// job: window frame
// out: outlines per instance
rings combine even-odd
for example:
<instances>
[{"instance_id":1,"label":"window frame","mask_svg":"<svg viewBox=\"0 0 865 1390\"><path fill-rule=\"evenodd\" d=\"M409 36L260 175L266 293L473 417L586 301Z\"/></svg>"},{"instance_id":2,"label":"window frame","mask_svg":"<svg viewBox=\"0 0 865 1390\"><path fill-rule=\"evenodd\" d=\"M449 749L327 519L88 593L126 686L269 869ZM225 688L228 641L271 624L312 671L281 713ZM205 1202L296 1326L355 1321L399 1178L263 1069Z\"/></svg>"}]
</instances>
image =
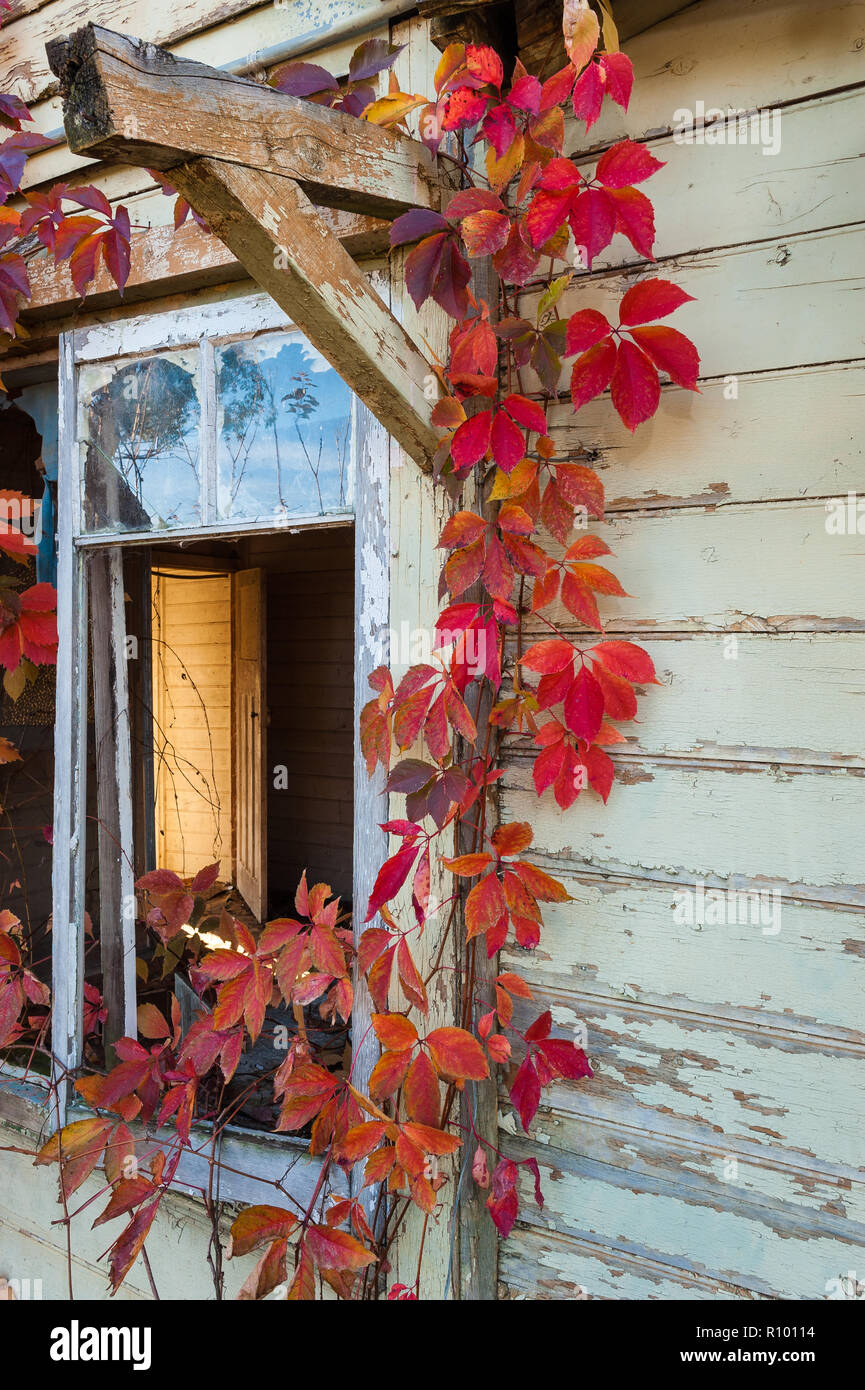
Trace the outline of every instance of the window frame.
<instances>
[{"instance_id":1,"label":"window frame","mask_svg":"<svg viewBox=\"0 0 865 1390\"><path fill-rule=\"evenodd\" d=\"M53 897L53 1079L57 1093L50 1127L65 1123L72 1101L70 1078L83 1061L84 885L86 842L88 657L91 596L96 565L107 566L112 714L115 735L112 756L120 807L126 804L130 815L121 818L120 852L124 894L133 894L132 790L122 557L124 548L196 539L237 539L245 535L291 533L319 526L354 524L355 582L354 629L354 799L353 894L356 940L363 931L360 908L369 898L377 867L387 853L387 836L380 828L384 776L381 768L369 779L360 746L358 715L371 694L367 678L376 665L389 663L390 571L390 471L400 463L399 451L385 428L354 395L350 461L353 477L351 511L142 531L89 533L83 532L78 431L78 368L82 365L200 344L203 358L222 340L240 340L295 327L268 295L257 292L166 313L152 313L62 333L59 340L58 547L58 643L55 742ZM364 980L356 977L352 1036L359 1040L353 1065L356 1084L363 1085L378 1055L369 1024L371 1005ZM255 1148L261 1177L277 1168L286 1176L286 1138L237 1130L230 1144ZM135 1033L134 914L123 920L123 1031ZM202 393L202 439L215 464L216 390ZM240 1174L223 1173L222 1197L241 1200L249 1179ZM294 1162L299 1192L307 1186L306 1166ZM359 1191L359 1172L354 1173L351 1189Z\"/></svg>"}]
</instances>

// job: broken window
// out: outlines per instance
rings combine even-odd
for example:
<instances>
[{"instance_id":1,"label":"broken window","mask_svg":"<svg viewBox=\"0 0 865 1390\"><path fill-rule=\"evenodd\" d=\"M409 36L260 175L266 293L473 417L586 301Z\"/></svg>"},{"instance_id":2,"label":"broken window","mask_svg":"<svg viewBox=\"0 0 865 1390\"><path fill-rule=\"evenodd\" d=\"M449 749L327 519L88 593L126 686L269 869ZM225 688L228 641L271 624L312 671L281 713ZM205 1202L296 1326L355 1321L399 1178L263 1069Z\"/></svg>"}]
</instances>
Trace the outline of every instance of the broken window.
<instances>
[{"instance_id":1,"label":"broken window","mask_svg":"<svg viewBox=\"0 0 865 1390\"><path fill-rule=\"evenodd\" d=\"M327 878L348 908L353 886L352 822L371 791L356 743L355 681L365 698L367 672L382 656L356 622L352 587L357 566L374 565L377 603L367 604L364 620L387 632L380 578L387 564L386 533L379 523L354 542L355 458L363 456L362 494L387 485L388 437L322 356L265 295L82 329L61 339L59 526L58 762L55 789L54 925L55 1051L60 1068L74 1069L81 1057L85 862L98 841L101 974L115 1033L135 1033L135 874L162 865L157 840L181 837L175 868L182 874L219 858L229 887L258 921L292 901L301 857L313 876ZM206 635L202 618L168 633L176 593L209 566L230 597L231 638L216 648L230 663L230 704L216 702L177 657L184 642ZM192 808L178 805L177 786L206 770L205 801L228 809L198 844ZM95 827L87 808L88 683L92 678L98 802ZM269 636L264 602L243 605L252 581L274 587L274 624ZM155 751L148 790L137 787L136 765L144 746ZM175 750L187 706L191 715L182 737L205 742ZM226 772L225 786L213 791L210 761ZM168 690L172 708L163 710L152 692ZM141 804L157 805L147 830ZM274 829L268 873L268 805Z\"/></svg>"}]
</instances>

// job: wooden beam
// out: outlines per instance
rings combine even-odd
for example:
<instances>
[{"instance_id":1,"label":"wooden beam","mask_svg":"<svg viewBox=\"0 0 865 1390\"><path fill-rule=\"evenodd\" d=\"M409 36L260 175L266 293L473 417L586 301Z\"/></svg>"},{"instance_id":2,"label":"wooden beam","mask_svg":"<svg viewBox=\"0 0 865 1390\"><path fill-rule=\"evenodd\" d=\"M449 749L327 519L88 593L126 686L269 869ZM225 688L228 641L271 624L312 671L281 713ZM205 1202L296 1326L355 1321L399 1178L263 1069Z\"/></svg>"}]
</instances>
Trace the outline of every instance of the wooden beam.
<instances>
[{"instance_id":1,"label":"wooden beam","mask_svg":"<svg viewBox=\"0 0 865 1390\"><path fill-rule=\"evenodd\" d=\"M165 225L137 229L132 234L130 274L122 298L107 269L101 263L86 295L86 309L91 310L229 282L247 276L243 267L221 240L190 220L178 229ZM71 312L81 307L81 299L72 283L67 261L58 265L48 253L41 251L27 260L31 294L21 314L25 323ZM353 258L374 255L387 249L387 220L321 208L320 217Z\"/></svg>"},{"instance_id":2,"label":"wooden beam","mask_svg":"<svg viewBox=\"0 0 865 1390\"><path fill-rule=\"evenodd\" d=\"M67 39L47 44L49 63L60 80L68 142L72 152L167 170L195 155L217 155L227 162L296 178L308 196L319 204L379 216L395 216L410 207L440 207L441 187L435 159L421 143L351 117L281 93L269 87L191 61L178 59L167 51L90 24Z\"/></svg>"},{"instance_id":3,"label":"wooden beam","mask_svg":"<svg viewBox=\"0 0 865 1390\"><path fill-rule=\"evenodd\" d=\"M438 436L429 422L430 408L425 392L432 368L335 236L330 232L304 191L294 180L215 159L197 159L173 169L172 182L263 287L309 339L414 460L429 471Z\"/></svg>"}]
</instances>

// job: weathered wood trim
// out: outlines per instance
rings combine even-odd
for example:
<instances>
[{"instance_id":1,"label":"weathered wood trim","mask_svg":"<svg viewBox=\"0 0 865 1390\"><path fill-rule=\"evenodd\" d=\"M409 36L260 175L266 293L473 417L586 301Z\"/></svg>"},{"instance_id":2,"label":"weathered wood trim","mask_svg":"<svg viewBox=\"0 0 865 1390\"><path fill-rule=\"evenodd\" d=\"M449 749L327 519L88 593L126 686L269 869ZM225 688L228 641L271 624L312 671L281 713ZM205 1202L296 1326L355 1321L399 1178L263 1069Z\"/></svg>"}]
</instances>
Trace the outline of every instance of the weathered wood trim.
<instances>
[{"instance_id":1,"label":"weathered wood trim","mask_svg":"<svg viewBox=\"0 0 865 1390\"><path fill-rule=\"evenodd\" d=\"M119 158L122 162L167 169L192 156L218 154L224 160L265 172L295 177L310 197L329 206L380 216L394 216L412 206L439 207L441 195L435 160L422 143L196 62L177 58L167 51L89 24L68 39L47 44L50 67L60 79L69 149L74 153Z\"/></svg>"},{"instance_id":2,"label":"weathered wood trim","mask_svg":"<svg viewBox=\"0 0 865 1390\"><path fill-rule=\"evenodd\" d=\"M178 229L168 224L137 229L132 236L130 273L122 299L107 269L101 263L86 296L88 310L214 285L245 277L245 269L221 240L190 220ZM32 293L21 315L26 322L77 310L82 300L74 289L66 262L58 266L46 252L29 258L27 268ZM353 257L376 255L387 249L387 220L320 207L319 216Z\"/></svg>"},{"instance_id":3,"label":"weathered wood trim","mask_svg":"<svg viewBox=\"0 0 865 1390\"><path fill-rule=\"evenodd\" d=\"M254 278L293 320L415 461L429 469L438 440L429 420L430 406L423 391L432 367L369 284L367 278L320 219L305 192L294 180L212 159L198 159L173 169L174 184L240 259Z\"/></svg>"},{"instance_id":4,"label":"weathered wood trim","mask_svg":"<svg viewBox=\"0 0 865 1390\"><path fill-rule=\"evenodd\" d=\"M109 1058L113 1057L113 1045L122 1036L136 1036L135 917L132 817L132 780L122 551L117 547L91 556L89 574L97 792L99 874L99 926L104 999L108 1012L104 1035Z\"/></svg>"},{"instance_id":5,"label":"weathered wood trim","mask_svg":"<svg viewBox=\"0 0 865 1390\"><path fill-rule=\"evenodd\" d=\"M280 329L292 329L292 321L268 294L259 292L210 303L188 302L170 312L147 313L103 323L95 323L75 333L75 364L90 363L121 356L129 356L187 346L194 346L205 338L220 340L234 339Z\"/></svg>"},{"instance_id":6,"label":"weathered wood trim","mask_svg":"<svg viewBox=\"0 0 865 1390\"><path fill-rule=\"evenodd\" d=\"M378 826L386 818L385 775L380 766L370 779L361 748L359 722L361 709L374 696L367 678L377 666L390 663L389 634L390 594L389 590L390 512L389 483L391 443L385 427L357 400L354 404L355 606L354 635L354 774L353 869L353 935L357 946L367 926L363 920L379 867L388 855L388 836ZM353 1044L352 1083L364 1093L379 1055L379 1044L371 1026L372 1003L366 981L355 966L353 982L352 1040ZM361 1197L364 1163L352 1169L352 1194ZM365 1204L371 1213L374 1194L367 1188Z\"/></svg>"},{"instance_id":7,"label":"weathered wood trim","mask_svg":"<svg viewBox=\"0 0 865 1390\"><path fill-rule=\"evenodd\" d=\"M62 1124L68 1095L66 1074L80 1064L83 1041L84 923L84 885L87 755L87 593L85 564L74 543L80 509L73 334L63 335L60 346L58 477L58 648L56 682L54 825L52 896L52 966L53 988L52 1043L58 1092L57 1114Z\"/></svg>"},{"instance_id":8,"label":"weathered wood trim","mask_svg":"<svg viewBox=\"0 0 865 1390\"><path fill-rule=\"evenodd\" d=\"M498 1273L498 1234L486 1208L487 1193L472 1178L467 1159L481 1140L489 1147L483 1150L491 1169L498 1142L499 1108L495 1082L469 1082L461 1100L464 1144L459 1202L460 1252L460 1298L465 1301L494 1301L497 1295ZM475 1033L479 1017L496 1007L494 980L499 970L498 953L490 960L483 941L466 942L463 899L461 917L462 958L473 952L474 986L469 1028ZM476 263L473 287L475 296L487 303L491 322L498 320L499 282L489 258ZM483 748L485 740L492 732L488 717L495 699L492 690L484 689L474 716L478 731L477 746ZM473 508L491 523L495 520L497 505L484 498L483 483L478 483ZM487 831L495 826L498 814L498 794L495 786L489 791ZM460 853L469 853L476 849L474 833L464 825ZM468 600L481 598L481 587L477 584L464 595Z\"/></svg>"}]
</instances>

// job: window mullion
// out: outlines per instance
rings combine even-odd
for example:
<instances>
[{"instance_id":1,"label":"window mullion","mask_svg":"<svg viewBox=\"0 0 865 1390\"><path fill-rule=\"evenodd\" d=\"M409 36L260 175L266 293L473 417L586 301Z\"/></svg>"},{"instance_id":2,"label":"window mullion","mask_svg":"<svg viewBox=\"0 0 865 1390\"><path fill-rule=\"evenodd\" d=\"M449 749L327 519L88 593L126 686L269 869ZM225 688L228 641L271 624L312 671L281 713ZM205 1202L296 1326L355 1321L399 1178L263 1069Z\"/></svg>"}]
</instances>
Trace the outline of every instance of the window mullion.
<instances>
[{"instance_id":1,"label":"window mullion","mask_svg":"<svg viewBox=\"0 0 865 1390\"><path fill-rule=\"evenodd\" d=\"M68 1093L68 1075L81 1063L83 1038L84 930L84 890L87 760L87 577L84 557L76 548L75 537L80 511L80 493L73 333L60 335L59 370L58 508L58 646L56 680L54 824L52 899L52 953L53 999L52 1028L53 1075L57 1085L57 1108L49 1123L64 1122Z\"/></svg>"},{"instance_id":2,"label":"window mullion","mask_svg":"<svg viewBox=\"0 0 865 1390\"><path fill-rule=\"evenodd\" d=\"M215 357L212 339L204 338L200 342L201 445L201 505L202 525L214 525L217 521L217 403Z\"/></svg>"}]
</instances>

